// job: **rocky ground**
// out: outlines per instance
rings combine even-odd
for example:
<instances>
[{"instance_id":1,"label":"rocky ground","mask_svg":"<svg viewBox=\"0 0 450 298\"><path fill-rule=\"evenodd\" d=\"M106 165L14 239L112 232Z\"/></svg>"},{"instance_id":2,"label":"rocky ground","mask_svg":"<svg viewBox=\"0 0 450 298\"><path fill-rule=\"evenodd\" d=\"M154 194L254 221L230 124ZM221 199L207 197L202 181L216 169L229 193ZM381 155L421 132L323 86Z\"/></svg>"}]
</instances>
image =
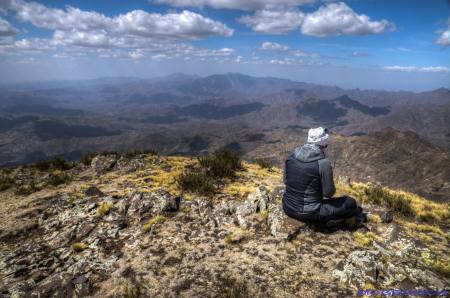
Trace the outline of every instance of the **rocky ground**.
<instances>
[{"instance_id":1,"label":"rocky ground","mask_svg":"<svg viewBox=\"0 0 450 298\"><path fill-rule=\"evenodd\" d=\"M90 165L79 164L63 173L71 178L56 186L48 186L45 181L56 173L46 174L29 167L12 169L1 174L15 179L15 184L33 185L36 191L30 194L18 191L16 186L0 192L0 297L344 297L357 295L358 289L417 289L448 290L450 286L449 241L449 205L420 201L430 216L419 218L399 212L390 212L385 205L370 204L365 186L350 183L344 179L338 183L339 191L351 192L370 214L367 226L356 229L348 227L321 229L288 219L282 213L280 202L283 190L280 169L263 169L256 165L246 163L236 179L224 182L219 193L212 197L180 192L175 179L185 168L196 164L196 159L142 155L126 158L113 155L101 155L93 159Z\"/></svg>"}]
</instances>

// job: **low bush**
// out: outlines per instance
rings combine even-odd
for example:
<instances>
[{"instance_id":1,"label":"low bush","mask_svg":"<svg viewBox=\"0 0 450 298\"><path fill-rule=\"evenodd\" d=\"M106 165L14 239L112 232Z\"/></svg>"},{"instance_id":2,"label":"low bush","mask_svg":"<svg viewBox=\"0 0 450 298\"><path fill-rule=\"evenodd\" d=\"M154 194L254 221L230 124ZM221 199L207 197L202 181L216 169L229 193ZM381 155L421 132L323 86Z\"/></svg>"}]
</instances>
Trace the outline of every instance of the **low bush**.
<instances>
[{"instance_id":1,"label":"low bush","mask_svg":"<svg viewBox=\"0 0 450 298\"><path fill-rule=\"evenodd\" d=\"M200 157L198 159L198 166L186 168L177 178L176 181L180 189L188 192L197 193L201 195L210 196L214 195L217 191L216 185L220 183L222 178L228 178L232 179L236 177L236 172L243 169L242 162L238 154L234 151L227 149L224 149L217 151L212 155Z\"/></svg>"},{"instance_id":2,"label":"low bush","mask_svg":"<svg viewBox=\"0 0 450 298\"><path fill-rule=\"evenodd\" d=\"M223 150L216 151L213 155L201 157L198 159L200 167L201 167L205 170L206 174L215 178L234 178L236 171L243 169L242 162L238 153L232 150L228 149L221 149Z\"/></svg>"},{"instance_id":3,"label":"low bush","mask_svg":"<svg viewBox=\"0 0 450 298\"><path fill-rule=\"evenodd\" d=\"M269 159L265 158L260 158L255 160L256 164L262 168L262 169L266 169L270 170L272 167L273 166L271 161Z\"/></svg>"},{"instance_id":4,"label":"low bush","mask_svg":"<svg viewBox=\"0 0 450 298\"><path fill-rule=\"evenodd\" d=\"M47 182L47 184L53 186L57 186L63 184L65 184L71 181L71 179L70 175L67 174L58 170L51 173Z\"/></svg>"},{"instance_id":5,"label":"low bush","mask_svg":"<svg viewBox=\"0 0 450 298\"><path fill-rule=\"evenodd\" d=\"M34 181L32 181L27 185L19 186L15 191L14 193L17 195L25 195L23 196L29 195L35 192L40 190L41 189L36 186Z\"/></svg>"},{"instance_id":6,"label":"low bush","mask_svg":"<svg viewBox=\"0 0 450 298\"><path fill-rule=\"evenodd\" d=\"M91 165L91 163L93 159L96 155L95 153L87 153L83 155L82 156L80 160L81 162L82 163L87 166Z\"/></svg>"},{"instance_id":7,"label":"low bush","mask_svg":"<svg viewBox=\"0 0 450 298\"><path fill-rule=\"evenodd\" d=\"M74 167L73 163L70 162L61 157L56 157L55 159L49 160L40 161L35 164L34 167L35 168L40 171L43 172L51 170L58 170L63 171L68 170Z\"/></svg>"},{"instance_id":8,"label":"low bush","mask_svg":"<svg viewBox=\"0 0 450 298\"><path fill-rule=\"evenodd\" d=\"M184 191L201 194L199 195L211 196L216 193L216 188L214 184L214 180L203 171L199 170L200 171L192 171L186 170L176 180L180 188Z\"/></svg>"},{"instance_id":9,"label":"low bush","mask_svg":"<svg viewBox=\"0 0 450 298\"><path fill-rule=\"evenodd\" d=\"M8 176L0 176L0 191L6 190L14 186L14 179Z\"/></svg>"}]
</instances>

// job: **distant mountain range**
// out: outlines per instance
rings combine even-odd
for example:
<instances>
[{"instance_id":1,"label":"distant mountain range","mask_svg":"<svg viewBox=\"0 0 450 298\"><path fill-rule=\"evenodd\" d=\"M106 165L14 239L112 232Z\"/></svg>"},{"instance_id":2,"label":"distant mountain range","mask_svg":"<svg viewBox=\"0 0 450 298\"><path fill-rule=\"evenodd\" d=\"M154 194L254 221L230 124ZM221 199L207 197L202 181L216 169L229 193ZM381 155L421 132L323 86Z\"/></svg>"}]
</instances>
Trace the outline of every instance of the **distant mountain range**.
<instances>
[{"instance_id":1,"label":"distant mountain range","mask_svg":"<svg viewBox=\"0 0 450 298\"><path fill-rule=\"evenodd\" d=\"M354 179L370 180L369 176L390 186L405 188L439 200L448 193L448 155L450 148L450 90L442 88L433 91L417 93L403 91L395 92L353 89L347 90L331 86L324 86L276 78L258 78L240 74L231 73L205 77L177 74L153 79L125 78L104 78L80 81L46 82L0 87L0 166L32 162L48 157L61 155L73 159L79 158L82 154L93 151L153 148L165 154L197 155L223 147L235 149L247 158L268 157L278 162L295 146L303 142L307 127L325 125L338 136L332 155L339 161L336 170L343 174L350 172ZM430 178L434 183L425 182Z\"/></svg>"}]
</instances>

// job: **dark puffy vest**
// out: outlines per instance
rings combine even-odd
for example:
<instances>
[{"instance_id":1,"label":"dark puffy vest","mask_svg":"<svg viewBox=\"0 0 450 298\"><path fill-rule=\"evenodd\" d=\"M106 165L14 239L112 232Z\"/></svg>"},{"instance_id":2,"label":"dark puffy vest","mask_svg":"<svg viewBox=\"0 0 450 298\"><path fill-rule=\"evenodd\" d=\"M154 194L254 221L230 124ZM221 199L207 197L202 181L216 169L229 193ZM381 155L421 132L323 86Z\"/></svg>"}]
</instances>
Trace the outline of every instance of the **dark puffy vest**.
<instances>
[{"instance_id":1,"label":"dark puffy vest","mask_svg":"<svg viewBox=\"0 0 450 298\"><path fill-rule=\"evenodd\" d=\"M321 180L319 172L319 165L318 160L307 162L303 162L295 158L293 154L285 161L285 169L284 180L286 187L283 199L283 209L288 214L308 214L315 213L320 207L322 200L322 195Z\"/></svg>"}]
</instances>

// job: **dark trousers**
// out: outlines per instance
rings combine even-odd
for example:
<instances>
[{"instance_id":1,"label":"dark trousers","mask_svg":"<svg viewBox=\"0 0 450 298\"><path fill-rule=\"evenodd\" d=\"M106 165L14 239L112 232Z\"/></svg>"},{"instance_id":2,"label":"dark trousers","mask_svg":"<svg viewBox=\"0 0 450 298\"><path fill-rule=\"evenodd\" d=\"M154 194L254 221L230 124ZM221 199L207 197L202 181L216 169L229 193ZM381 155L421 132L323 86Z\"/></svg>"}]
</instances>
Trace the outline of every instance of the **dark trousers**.
<instances>
[{"instance_id":1,"label":"dark trousers","mask_svg":"<svg viewBox=\"0 0 450 298\"><path fill-rule=\"evenodd\" d=\"M284 211L288 216L304 222L321 223L326 222L330 220L341 219L350 217L355 216L360 208L354 199L348 196L344 196L323 200L321 205L319 209L314 213L308 214L301 214L289 212Z\"/></svg>"}]
</instances>

